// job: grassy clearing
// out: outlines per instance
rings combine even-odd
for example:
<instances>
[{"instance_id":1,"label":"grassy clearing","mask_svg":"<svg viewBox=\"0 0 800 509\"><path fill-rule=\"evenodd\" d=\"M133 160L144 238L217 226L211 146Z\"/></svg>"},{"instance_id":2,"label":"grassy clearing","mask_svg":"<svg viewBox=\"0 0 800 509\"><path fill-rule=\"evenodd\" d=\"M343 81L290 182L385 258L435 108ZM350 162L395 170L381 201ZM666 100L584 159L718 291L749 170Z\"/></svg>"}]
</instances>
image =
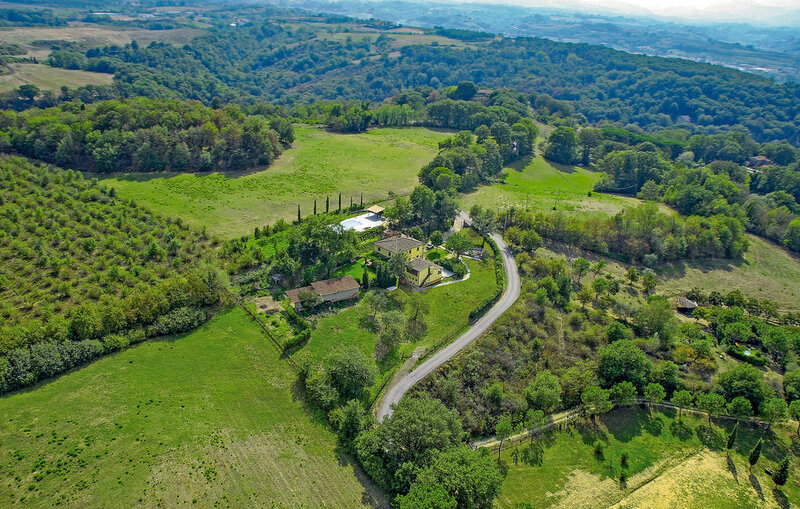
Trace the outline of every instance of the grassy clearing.
<instances>
[{"instance_id":1,"label":"grassy clearing","mask_svg":"<svg viewBox=\"0 0 800 509\"><path fill-rule=\"evenodd\" d=\"M356 135L337 134L310 127L296 128L296 140L293 147L287 151L270 168L243 176L227 176L219 174L200 176L190 174L162 177L129 175L109 179L104 182L114 186L122 196L133 199L166 216L180 217L196 226L206 226L210 232L229 237L252 232L253 228L280 219L296 219L298 203L304 216L312 213L315 198L319 212L324 211L326 195L331 197L331 209L338 208L338 193L342 192L342 206L349 206L351 197L358 203L362 192L365 202L386 199L390 193L407 194L417 183L418 170L435 155L438 142L448 134L420 128L399 128L379 129Z\"/></svg>"},{"instance_id":2,"label":"grassy clearing","mask_svg":"<svg viewBox=\"0 0 800 509\"><path fill-rule=\"evenodd\" d=\"M737 261L719 259L715 260L688 260L664 264L656 270L660 280L655 292L670 298L681 296L694 287L700 288L705 292L717 291L723 294L735 289L741 290L746 296L774 300L782 312L800 310L800 260L779 246L752 235L748 235L751 245L743 260ZM567 256L572 259L582 255L593 263L602 258L592 253L577 252L566 246L551 245L537 251L537 255L548 257ZM606 258L607 262L605 272L623 281L630 265ZM625 284L621 293L616 297L632 302L644 302L644 296L640 290L633 291ZM586 283L591 283L591 275Z\"/></svg>"},{"instance_id":3,"label":"grassy clearing","mask_svg":"<svg viewBox=\"0 0 800 509\"><path fill-rule=\"evenodd\" d=\"M14 73L0 76L0 92L11 90L26 84L32 84L42 89L53 90L59 90L63 86L74 88L90 84L95 85L110 85L113 79L113 75L86 71L55 68L41 64L8 64Z\"/></svg>"},{"instance_id":4,"label":"grassy clearing","mask_svg":"<svg viewBox=\"0 0 800 509\"><path fill-rule=\"evenodd\" d=\"M358 480L350 460L337 454L335 440L322 423L314 422L293 393L294 373L244 312L237 308L222 314L194 333L162 341L152 341L104 359L31 390L0 397L0 506L52 507L57 504L72 507L192 506L209 507L277 506L282 507L361 507L373 497Z\"/></svg>"},{"instance_id":5,"label":"grassy clearing","mask_svg":"<svg viewBox=\"0 0 800 509\"><path fill-rule=\"evenodd\" d=\"M46 58L51 49L48 43L63 42L73 42L88 46L123 45L135 40L141 45L148 45L152 42L164 42L181 45L189 43L194 38L202 34L203 30L184 28L165 30L127 29L100 26L93 24L74 23L64 27L12 27L0 29L0 42L16 43L21 45L29 50L29 55Z\"/></svg>"},{"instance_id":6,"label":"grassy clearing","mask_svg":"<svg viewBox=\"0 0 800 509\"><path fill-rule=\"evenodd\" d=\"M777 496L772 491L773 483L764 472L764 467L775 468L776 463L800 444L790 427L776 427L776 433L740 425L737 442L728 464L724 450L725 438L732 427L729 421L715 422L710 434L704 417L684 414L681 423L674 412L650 412L640 409L616 409L599 419L596 425L584 423L572 426L563 431L552 431L535 440L531 447L527 439L504 447L503 459L511 466L496 506L513 507L519 503L528 503L532 507L714 507L778 507L784 502L795 504L800 500L800 490L794 483L798 467L792 467L790 480ZM765 448L761 459L749 478L747 456L760 435L765 437ZM624 486L620 485L619 474L623 469L619 460L624 452L630 455L625 470L629 476ZM600 439L607 444L603 455L595 454L594 443ZM529 450L528 461L522 460L524 447ZM515 449L519 455L516 465L512 456Z\"/></svg>"},{"instance_id":7,"label":"grassy clearing","mask_svg":"<svg viewBox=\"0 0 800 509\"><path fill-rule=\"evenodd\" d=\"M376 388L418 347L428 349L438 346L441 342L453 339L468 323L469 312L483 302L486 297L493 294L496 284L492 253L489 249L483 261L467 260L472 276L466 281L425 290L419 293L430 304L430 313L426 316L427 328L425 335L415 342L403 342L398 349L379 360L374 356L379 337L364 320L369 310L360 302L340 310L331 312L318 318L317 325L309 342L297 356L310 358L315 361L323 361L333 350L347 346L355 346L370 358L375 359L379 372ZM401 308L414 290L408 287L403 287L389 294Z\"/></svg>"},{"instance_id":8,"label":"grassy clearing","mask_svg":"<svg viewBox=\"0 0 800 509\"><path fill-rule=\"evenodd\" d=\"M738 289L748 296L773 300L785 311L800 309L800 260L781 247L753 235L748 235L751 246L741 262L732 262L728 260L714 260L692 261L668 264L658 271L662 281L658 291L669 296L676 296L696 286L706 291L716 290L724 294L733 289Z\"/></svg>"},{"instance_id":9,"label":"grassy clearing","mask_svg":"<svg viewBox=\"0 0 800 509\"><path fill-rule=\"evenodd\" d=\"M578 167L561 165L547 161L540 156L523 160L504 170L505 182L481 187L476 191L461 197L462 206L466 209L476 204L491 208L515 206L514 207L549 211L555 207L561 210L575 213L612 215L626 205L636 204L639 200L613 195L593 192L588 196L595 182L600 179L601 174Z\"/></svg>"}]
</instances>

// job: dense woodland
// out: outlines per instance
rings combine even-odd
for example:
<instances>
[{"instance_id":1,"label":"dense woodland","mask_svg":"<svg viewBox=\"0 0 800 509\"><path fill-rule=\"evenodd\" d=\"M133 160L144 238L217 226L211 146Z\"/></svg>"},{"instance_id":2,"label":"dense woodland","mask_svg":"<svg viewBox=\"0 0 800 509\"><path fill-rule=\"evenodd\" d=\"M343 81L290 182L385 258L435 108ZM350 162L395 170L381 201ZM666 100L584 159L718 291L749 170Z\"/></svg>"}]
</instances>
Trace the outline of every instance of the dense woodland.
<instances>
[{"instance_id":1,"label":"dense woodland","mask_svg":"<svg viewBox=\"0 0 800 509\"><path fill-rule=\"evenodd\" d=\"M226 276L204 259L208 257L210 242L178 220L162 220L132 202L118 199L114 192L82 177L78 173L33 164L20 158L4 158L0 163L0 310L0 392L30 384L74 367L105 353L151 337L189 330L208 318L208 309L227 297Z\"/></svg>"},{"instance_id":2,"label":"dense woodland","mask_svg":"<svg viewBox=\"0 0 800 509\"><path fill-rule=\"evenodd\" d=\"M235 105L215 110L194 102L137 98L124 101L106 101L90 105L75 100L47 109L32 109L16 114L10 111L4 112L0 121L0 150L12 150L20 154L71 168L99 172L126 172L242 170L271 163L294 140L291 122L271 113L271 108L261 108L265 114L248 115Z\"/></svg>"},{"instance_id":3,"label":"dense woodland","mask_svg":"<svg viewBox=\"0 0 800 509\"><path fill-rule=\"evenodd\" d=\"M57 53L50 64L114 73L116 94L197 99L209 104L215 101L268 101L285 104L300 104L322 99L381 101L408 88L427 85L435 89L469 80L481 87L511 87L527 93L545 94L572 103L589 122L609 121L636 125L651 130L677 124L697 132L714 132L723 129L742 130L760 141L781 140L798 141L798 84L785 84L726 68L682 60L633 55L603 47L524 38L469 42L462 48L428 45L409 45L392 52L392 35L383 33L373 41L354 31L342 40L317 37L318 25L291 25L282 21L297 12L253 8L239 11L254 22L244 26L230 27L232 11L206 13L213 26L191 43L182 47L165 44L113 46L76 51L82 56ZM341 19L303 14L306 20L328 25L333 32L355 28Z\"/></svg>"}]
</instances>

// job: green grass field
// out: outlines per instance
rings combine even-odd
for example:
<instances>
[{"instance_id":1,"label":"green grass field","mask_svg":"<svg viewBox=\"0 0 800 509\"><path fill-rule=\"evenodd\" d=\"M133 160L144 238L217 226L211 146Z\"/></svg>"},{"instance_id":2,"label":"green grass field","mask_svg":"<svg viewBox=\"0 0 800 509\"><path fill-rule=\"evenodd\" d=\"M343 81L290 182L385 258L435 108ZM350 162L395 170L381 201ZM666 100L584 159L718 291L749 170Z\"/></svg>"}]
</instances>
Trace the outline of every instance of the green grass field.
<instances>
[{"instance_id":1,"label":"green grass field","mask_svg":"<svg viewBox=\"0 0 800 509\"><path fill-rule=\"evenodd\" d=\"M50 44L43 44L38 41L48 41L55 42L60 41L77 43L88 46L123 45L135 40L141 45L145 46L153 42L164 42L181 45L190 43L193 38L203 34L202 30L187 28L182 28L167 30L127 29L99 26L95 24L72 23L62 27L7 27L0 30L0 42L6 42L19 44L28 50L27 55L39 58L46 59L51 50Z\"/></svg>"},{"instance_id":2,"label":"green grass field","mask_svg":"<svg viewBox=\"0 0 800 509\"><path fill-rule=\"evenodd\" d=\"M471 276L468 280L453 284L424 290L419 294L430 304L430 312L426 316L427 330L424 336L413 342L403 342L397 350L376 361L379 372L376 388L419 346L428 350L454 338L468 323L469 312L483 302L486 297L493 294L496 285L493 261L490 249L484 261L467 260L471 270ZM308 344L297 355L298 359L304 357L321 362L333 350L347 346L355 346L370 358L375 359L375 348L379 336L362 324L362 319L368 312L366 306L360 303L321 316ZM401 305L406 302L413 289L402 287L391 294Z\"/></svg>"},{"instance_id":3,"label":"green grass field","mask_svg":"<svg viewBox=\"0 0 800 509\"><path fill-rule=\"evenodd\" d=\"M634 199L613 195L593 192L591 197L587 195L595 183L602 175L579 167L566 166L547 161L540 156L523 160L504 170L505 183L479 187L475 192L461 196L462 207L468 209L475 204L493 208L514 206L518 208L550 211L555 207L570 212L589 214L614 214L624 206L639 203Z\"/></svg>"},{"instance_id":4,"label":"green grass field","mask_svg":"<svg viewBox=\"0 0 800 509\"><path fill-rule=\"evenodd\" d=\"M505 183L479 187L477 191L461 196L461 203L465 210L476 204L491 208L508 207L549 211L556 207L560 210L586 214L614 214L624 206L637 203L638 200L607 194L593 192L591 197L587 195L594 185L600 178L600 174L575 166L567 166L549 162L540 155L531 159L525 159L502 171L505 176Z\"/></svg>"},{"instance_id":5,"label":"green grass field","mask_svg":"<svg viewBox=\"0 0 800 509\"><path fill-rule=\"evenodd\" d=\"M14 73L0 76L0 92L16 89L21 85L32 84L42 89L51 90L59 90L63 85L74 89L88 84L97 85L108 85L112 83L113 75L86 71L55 68L40 64L8 64Z\"/></svg>"},{"instance_id":6,"label":"green grass field","mask_svg":"<svg viewBox=\"0 0 800 509\"><path fill-rule=\"evenodd\" d=\"M505 445L502 456L510 468L496 505L503 508L526 502L532 508L557 507L561 508L642 507L655 508L702 507L713 508L784 507L795 506L800 500L800 489L795 484L797 468L792 466L789 483L776 495L773 491L773 483L764 472L765 467L771 468L800 444L791 426L774 426L777 433L760 430L748 425L740 425L730 464L724 453L725 439L733 423L728 421L717 421L709 434L705 417L684 414L681 424L674 412L662 413L636 409L616 409L599 419L596 425L584 422L560 431L552 431L536 439L531 447L527 438ZM761 459L749 477L747 456L760 435L764 436L765 444ZM600 439L608 445L602 455L595 454L594 443ZM623 470L629 475L624 486L619 483L619 473ZM629 455L627 466L623 469L620 460L623 451ZM497 446L491 452L497 456Z\"/></svg>"},{"instance_id":7,"label":"green grass field","mask_svg":"<svg viewBox=\"0 0 800 509\"><path fill-rule=\"evenodd\" d=\"M800 260L781 247L753 235L748 235L750 248L741 261L719 259L705 260L688 260L666 263L656 270L659 280L656 293L672 298L685 295L687 291L696 287L707 293L714 291L724 294L737 288L749 297L772 300L777 303L781 312L800 310ZM602 258L592 253L579 253L567 250L566 246L551 246L536 251L538 255L548 257L568 256L572 258L583 256L593 263ZM624 281L629 265L607 258L607 264L605 272ZM644 295L640 290L631 295L622 291L617 297L632 302L644 302ZM587 284L592 282L589 276Z\"/></svg>"},{"instance_id":8,"label":"green grass field","mask_svg":"<svg viewBox=\"0 0 800 509\"><path fill-rule=\"evenodd\" d=\"M707 292L713 290L725 293L737 288L746 295L762 299L770 299L777 302L782 311L800 311L800 259L783 248L753 235L748 235L750 246L742 261L732 262L728 260L707 260L679 262L666 265L657 271L662 281L658 291L668 296L677 296L694 287L700 288Z\"/></svg>"},{"instance_id":9,"label":"green grass field","mask_svg":"<svg viewBox=\"0 0 800 509\"><path fill-rule=\"evenodd\" d=\"M342 192L342 206L349 206L351 196L356 203L363 197L365 203L388 198L390 191L399 194L408 193L417 183L418 170L436 154L438 141L449 134L421 128L386 128L353 135L337 134L310 127L297 127L295 145L288 150L268 169L242 176L228 176L217 174L198 176L187 174L175 176L120 176L103 181L115 187L122 196L133 199L166 216L180 217L196 226L206 226L210 232L229 238L252 232L253 228L280 219L296 219L298 203L304 216L313 213L313 200L317 200L318 211L324 211L326 195L331 197L331 208L338 208L338 193Z\"/></svg>"},{"instance_id":10,"label":"green grass field","mask_svg":"<svg viewBox=\"0 0 800 509\"><path fill-rule=\"evenodd\" d=\"M377 497L360 483L350 460L338 454L334 436L305 410L293 387L296 375L243 310L234 309L220 315L195 332L176 338L145 343L34 388L0 398L0 507L131 507L135 506L256 507L361 507Z\"/></svg>"}]
</instances>

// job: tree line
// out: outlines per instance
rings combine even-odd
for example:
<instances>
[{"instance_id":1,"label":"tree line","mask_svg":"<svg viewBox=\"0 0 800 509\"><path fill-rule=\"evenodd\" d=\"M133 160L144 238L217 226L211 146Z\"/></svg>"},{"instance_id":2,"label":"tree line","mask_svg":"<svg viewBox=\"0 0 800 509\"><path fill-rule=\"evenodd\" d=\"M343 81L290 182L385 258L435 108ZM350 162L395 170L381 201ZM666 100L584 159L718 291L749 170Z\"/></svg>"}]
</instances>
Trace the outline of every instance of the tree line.
<instances>
[{"instance_id":1,"label":"tree line","mask_svg":"<svg viewBox=\"0 0 800 509\"><path fill-rule=\"evenodd\" d=\"M281 104L299 104L335 98L377 102L422 85L437 89L468 80L486 88L508 87L573 103L584 120L592 123L608 120L620 126L635 125L650 131L676 125L700 134L740 130L760 141L783 140L798 143L797 84L780 84L762 77L725 68L683 60L634 55L604 47L528 38L505 38L485 42L475 41L467 48L420 45L404 45L395 56L388 50L389 36L371 40L348 38L343 41L317 38L312 29L282 23L280 12L248 12L254 23L232 30L226 18L215 19L205 33L181 48L160 42L146 46L113 46L85 51L86 69L117 74L116 84L124 94L198 99L209 104L215 99L248 102L264 99ZM323 16L318 17L321 24L329 21Z\"/></svg>"}]
</instances>

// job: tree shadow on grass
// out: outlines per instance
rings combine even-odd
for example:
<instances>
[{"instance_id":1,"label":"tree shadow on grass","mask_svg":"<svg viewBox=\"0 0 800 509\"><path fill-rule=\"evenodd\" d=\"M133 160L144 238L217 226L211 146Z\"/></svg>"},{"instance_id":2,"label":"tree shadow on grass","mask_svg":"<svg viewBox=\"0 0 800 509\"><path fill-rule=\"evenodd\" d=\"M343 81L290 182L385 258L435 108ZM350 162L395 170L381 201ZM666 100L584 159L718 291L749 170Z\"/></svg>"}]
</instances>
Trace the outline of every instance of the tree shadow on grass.
<instances>
[{"instance_id":1,"label":"tree shadow on grass","mask_svg":"<svg viewBox=\"0 0 800 509\"><path fill-rule=\"evenodd\" d=\"M522 446L520 459L526 464L530 466L540 466L543 464L544 452L544 445L538 440L534 440L533 443L527 443Z\"/></svg>"},{"instance_id":2,"label":"tree shadow on grass","mask_svg":"<svg viewBox=\"0 0 800 509\"><path fill-rule=\"evenodd\" d=\"M656 437L660 436L664 428L664 422L662 417L658 414L653 414L646 412L642 412L641 427L651 435Z\"/></svg>"},{"instance_id":3,"label":"tree shadow on grass","mask_svg":"<svg viewBox=\"0 0 800 509\"><path fill-rule=\"evenodd\" d=\"M350 454L340 447L337 447L336 454L339 466L344 467L351 467L357 479L364 489L362 496L362 504L368 507L379 509L387 509L392 506L387 496L380 487L379 487L367 476L358 463Z\"/></svg>"},{"instance_id":4,"label":"tree shadow on grass","mask_svg":"<svg viewBox=\"0 0 800 509\"><path fill-rule=\"evenodd\" d=\"M783 509L790 509L791 505L787 495L778 489L773 489L773 495L778 505Z\"/></svg>"},{"instance_id":5,"label":"tree shadow on grass","mask_svg":"<svg viewBox=\"0 0 800 509\"><path fill-rule=\"evenodd\" d=\"M640 436L642 432L642 418L643 412L638 411L635 407L621 407L600 417L601 421L612 435L620 442L627 443L637 436Z\"/></svg>"},{"instance_id":6,"label":"tree shadow on grass","mask_svg":"<svg viewBox=\"0 0 800 509\"><path fill-rule=\"evenodd\" d=\"M724 446L726 442L726 439L723 432L707 424L700 424L695 429L696 434L701 443L708 448L712 450L721 450Z\"/></svg>"},{"instance_id":7,"label":"tree shadow on grass","mask_svg":"<svg viewBox=\"0 0 800 509\"><path fill-rule=\"evenodd\" d=\"M600 428L598 424L594 422L582 422L575 426L576 431L580 434L584 443L588 445L594 445L599 440L606 442L608 441L608 434Z\"/></svg>"},{"instance_id":8,"label":"tree shadow on grass","mask_svg":"<svg viewBox=\"0 0 800 509\"><path fill-rule=\"evenodd\" d=\"M687 425L681 421L673 421L670 425L669 429L671 434L680 440L684 442L688 440L693 436L693 432L691 428Z\"/></svg>"},{"instance_id":9,"label":"tree shadow on grass","mask_svg":"<svg viewBox=\"0 0 800 509\"><path fill-rule=\"evenodd\" d=\"M791 453L791 445L777 436L772 429L762 431L765 448L762 453L765 457L776 463L778 463L785 457Z\"/></svg>"},{"instance_id":10,"label":"tree shadow on grass","mask_svg":"<svg viewBox=\"0 0 800 509\"><path fill-rule=\"evenodd\" d=\"M529 155L522 158L508 165L507 167L514 170L518 172L523 172L528 165L530 164L534 157Z\"/></svg>"},{"instance_id":11,"label":"tree shadow on grass","mask_svg":"<svg viewBox=\"0 0 800 509\"><path fill-rule=\"evenodd\" d=\"M751 473L749 475L749 480L751 484L755 490L758 496L761 500L764 500L763 491L759 481L755 475Z\"/></svg>"},{"instance_id":12,"label":"tree shadow on grass","mask_svg":"<svg viewBox=\"0 0 800 509\"><path fill-rule=\"evenodd\" d=\"M738 475L738 473L735 464L730 456L727 456L727 463L728 469L732 474L737 484L739 484Z\"/></svg>"}]
</instances>

